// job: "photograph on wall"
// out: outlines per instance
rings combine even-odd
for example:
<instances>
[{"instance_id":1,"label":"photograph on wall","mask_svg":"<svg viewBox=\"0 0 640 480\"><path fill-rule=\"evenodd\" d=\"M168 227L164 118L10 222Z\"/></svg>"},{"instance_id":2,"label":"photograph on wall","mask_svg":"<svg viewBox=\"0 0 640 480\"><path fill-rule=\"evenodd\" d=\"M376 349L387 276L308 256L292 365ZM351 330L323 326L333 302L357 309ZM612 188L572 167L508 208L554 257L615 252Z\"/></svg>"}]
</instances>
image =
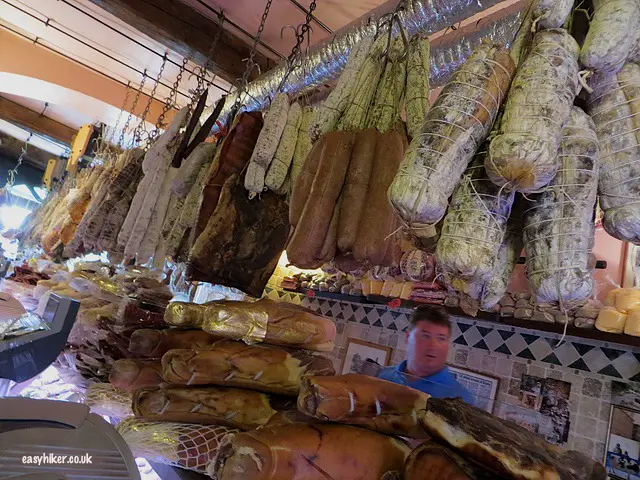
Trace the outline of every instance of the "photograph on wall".
<instances>
[{"instance_id":1,"label":"photograph on wall","mask_svg":"<svg viewBox=\"0 0 640 480\"><path fill-rule=\"evenodd\" d=\"M640 384L635 382L627 383L612 381L612 396L611 403L615 405L626 407L640 411Z\"/></svg>"},{"instance_id":2,"label":"photograph on wall","mask_svg":"<svg viewBox=\"0 0 640 480\"><path fill-rule=\"evenodd\" d=\"M519 395L519 401L522 411L511 413L516 420L520 417L527 418L522 426L538 434L551 443L560 445L566 443L568 439L570 423L570 398L571 384L560 380L549 378L542 378L524 374L521 379Z\"/></svg>"},{"instance_id":3,"label":"photograph on wall","mask_svg":"<svg viewBox=\"0 0 640 480\"><path fill-rule=\"evenodd\" d=\"M503 415L505 419L518 425L533 433L538 433L541 419L540 413L530 409L514 405L505 405L505 410Z\"/></svg>"},{"instance_id":4,"label":"photograph on wall","mask_svg":"<svg viewBox=\"0 0 640 480\"><path fill-rule=\"evenodd\" d=\"M497 394L499 387L499 378L476 372L462 368L449 366L449 369L455 379L465 387L469 391L474 395L474 406L493 414Z\"/></svg>"},{"instance_id":5,"label":"photograph on wall","mask_svg":"<svg viewBox=\"0 0 640 480\"><path fill-rule=\"evenodd\" d=\"M611 411L605 461L607 473L611 479L640 480L640 412L614 405Z\"/></svg>"},{"instance_id":6,"label":"photograph on wall","mask_svg":"<svg viewBox=\"0 0 640 480\"><path fill-rule=\"evenodd\" d=\"M351 338L347 339L346 355L341 374L356 373L365 374L374 376L379 369L388 365L391 359L392 348L386 346Z\"/></svg>"}]
</instances>

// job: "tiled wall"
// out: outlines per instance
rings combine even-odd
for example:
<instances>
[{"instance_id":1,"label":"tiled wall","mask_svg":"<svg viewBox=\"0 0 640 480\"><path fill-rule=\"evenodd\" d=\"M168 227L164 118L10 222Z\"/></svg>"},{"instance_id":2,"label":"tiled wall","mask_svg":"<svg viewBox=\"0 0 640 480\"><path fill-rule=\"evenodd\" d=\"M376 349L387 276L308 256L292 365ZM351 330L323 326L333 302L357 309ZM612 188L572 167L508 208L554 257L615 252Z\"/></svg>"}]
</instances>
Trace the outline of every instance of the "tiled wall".
<instances>
[{"instance_id":1,"label":"tiled wall","mask_svg":"<svg viewBox=\"0 0 640 480\"><path fill-rule=\"evenodd\" d=\"M603 461L609 419L612 381L640 381L640 349L568 336L559 347L555 348L560 339L560 335L478 321L468 318L454 317L450 358L451 364L495 376L501 380L494 414L502 416L507 405L519 405L520 380L523 374L546 378L555 378L571 383L571 425L567 447L584 452L599 461ZM410 310L389 308L385 306L360 304L316 298L307 298L302 295L282 292L268 288L266 292L268 297L307 306L336 321L338 335L335 349L331 354L337 370L341 371L347 338L355 338L392 347L392 364L398 363L406 357L406 335L404 331L409 325Z\"/></svg>"}]
</instances>

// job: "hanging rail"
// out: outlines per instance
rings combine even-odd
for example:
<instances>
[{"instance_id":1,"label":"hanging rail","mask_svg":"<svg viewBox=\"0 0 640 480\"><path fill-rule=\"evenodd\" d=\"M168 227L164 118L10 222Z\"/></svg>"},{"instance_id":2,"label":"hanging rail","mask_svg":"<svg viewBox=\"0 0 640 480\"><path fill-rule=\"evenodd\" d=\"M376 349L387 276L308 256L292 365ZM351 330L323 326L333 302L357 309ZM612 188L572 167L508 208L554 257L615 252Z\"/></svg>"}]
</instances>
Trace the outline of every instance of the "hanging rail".
<instances>
[{"instance_id":1,"label":"hanging rail","mask_svg":"<svg viewBox=\"0 0 640 480\"><path fill-rule=\"evenodd\" d=\"M389 1L373 11L339 30L331 37L310 48L309 52L303 57L301 67L289 76L283 90L293 95L303 94L338 78L346 63L351 48L365 36L373 34L379 18L395 9L398 1ZM485 39L506 43L510 43L521 21L521 11L506 15L451 43L444 43L432 46L431 83L434 86L442 85L454 70L470 55L471 51ZM410 36L418 32L429 35L441 31L499 3L499 0L409 0L405 11L400 13L400 21ZM282 61L278 66L251 82L246 90L247 98L244 109L249 110L260 110L266 105L286 73L286 64ZM236 100L236 95L230 94L225 105L221 118L228 112Z\"/></svg>"}]
</instances>

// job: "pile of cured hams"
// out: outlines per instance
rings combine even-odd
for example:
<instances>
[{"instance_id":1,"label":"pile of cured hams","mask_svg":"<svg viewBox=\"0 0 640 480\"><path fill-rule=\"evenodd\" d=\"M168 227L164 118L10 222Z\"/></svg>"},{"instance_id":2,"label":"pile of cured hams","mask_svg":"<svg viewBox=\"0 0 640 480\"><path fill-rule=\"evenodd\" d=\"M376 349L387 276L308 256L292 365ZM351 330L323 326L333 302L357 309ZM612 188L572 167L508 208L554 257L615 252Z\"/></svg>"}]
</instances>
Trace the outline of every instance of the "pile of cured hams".
<instances>
[{"instance_id":1,"label":"pile of cured hams","mask_svg":"<svg viewBox=\"0 0 640 480\"><path fill-rule=\"evenodd\" d=\"M331 360L321 354L332 349L336 331L333 322L301 307L265 299L255 302L219 301L202 304L171 302L164 311L164 325L134 329L128 336L128 357L113 363L108 383L96 383L87 390L86 402L94 412L112 417L135 455L202 473L218 480L355 480L530 479L597 480L606 478L604 467L578 453L547 444L541 437L456 399L436 399L410 388L363 375L336 375Z\"/></svg>"}]
</instances>

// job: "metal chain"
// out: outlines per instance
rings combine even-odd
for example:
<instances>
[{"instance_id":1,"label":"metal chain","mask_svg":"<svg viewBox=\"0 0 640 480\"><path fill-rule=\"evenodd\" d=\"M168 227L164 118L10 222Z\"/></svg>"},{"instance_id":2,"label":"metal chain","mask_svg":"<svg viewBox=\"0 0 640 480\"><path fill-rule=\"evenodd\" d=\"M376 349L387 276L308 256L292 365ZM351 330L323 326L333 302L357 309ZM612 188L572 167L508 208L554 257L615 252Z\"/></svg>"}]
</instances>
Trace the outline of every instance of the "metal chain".
<instances>
[{"instance_id":1,"label":"metal chain","mask_svg":"<svg viewBox=\"0 0 640 480\"><path fill-rule=\"evenodd\" d=\"M174 106L177 106L177 92L188 62L188 58L183 56L183 61L177 76L173 84L164 106L161 115L159 116L154 129L150 135L150 141L155 140L159 134L160 129L165 125L164 123L166 115Z\"/></svg>"},{"instance_id":2,"label":"metal chain","mask_svg":"<svg viewBox=\"0 0 640 480\"><path fill-rule=\"evenodd\" d=\"M286 73L283 77L277 89L277 93L281 91L292 71L296 68L301 65L301 61L297 63L300 59L301 53L301 46L305 39L305 36L309 34L310 28L310 24L313 19L313 12L316 8L316 0L313 0L310 5L306 15L305 21L299 28L299 32L296 28L296 43L293 48L291 53L287 58L287 62L288 68Z\"/></svg>"},{"instance_id":3,"label":"metal chain","mask_svg":"<svg viewBox=\"0 0 640 480\"><path fill-rule=\"evenodd\" d=\"M226 18L222 9L218 15L219 22L218 25L218 29L208 52L206 60L203 66L197 66L194 70L197 75L197 89L192 100L192 106L195 101L195 98L202 94L205 90L209 88L215 79L216 75L211 72L211 79L207 81L207 75L209 70L212 69L213 63L213 56L222 34L224 23Z\"/></svg>"},{"instance_id":4,"label":"metal chain","mask_svg":"<svg viewBox=\"0 0 640 480\"><path fill-rule=\"evenodd\" d=\"M124 100L119 113L115 124L108 139L109 144L114 140L115 134L118 130L121 121L124 114L125 109L129 99L131 91L130 86L131 82L128 80L126 87L126 91Z\"/></svg>"},{"instance_id":5,"label":"metal chain","mask_svg":"<svg viewBox=\"0 0 640 480\"><path fill-rule=\"evenodd\" d=\"M138 89L131 108L124 126L121 132L120 137L118 142L118 146L123 147L124 145L124 137L126 132L129 128L133 115L141 94L143 88L147 78L147 73L146 68L143 72L142 79Z\"/></svg>"},{"instance_id":6,"label":"metal chain","mask_svg":"<svg viewBox=\"0 0 640 480\"><path fill-rule=\"evenodd\" d=\"M254 59L257 52L257 46L260 40L271 6L273 0L267 0L258 30L253 42L247 62L244 74L240 81L235 102L231 110L228 124L230 124L242 103L241 96L247 90L249 77L256 64Z\"/></svg>"},{"instance_id":7,"label":"metal chain","mask_svg":"<svg viewBox=\"0 0 640 480\"><path fill-rule=\"evenodd\" d=\"M24 146L21 150L21 154L19 156L16 164L14 168L8 172L7 182L4 188L13 186L15 182L15 177L17 173L19 168L22 164L24 158L27 154L28 143L32 135L31 133L28 138L25 142Z\"/></svg>"},{"instance_id":8,"label":"metal chain","mask_svg":"<svg viewBox=\"0 0 640 480\"><path fill-rule=\"evenodd\" d=\"M146 126L145 121L147 117L152 103L155 98L155 96L158 86L160 83L167 61L167 53L165 52L159 71L152 89L148 97L148 100L144 110L139 124L134 132L134 141L140 144L141 138L140 136L143 129L146 133Z\"/></svg>"}]
</instances>

